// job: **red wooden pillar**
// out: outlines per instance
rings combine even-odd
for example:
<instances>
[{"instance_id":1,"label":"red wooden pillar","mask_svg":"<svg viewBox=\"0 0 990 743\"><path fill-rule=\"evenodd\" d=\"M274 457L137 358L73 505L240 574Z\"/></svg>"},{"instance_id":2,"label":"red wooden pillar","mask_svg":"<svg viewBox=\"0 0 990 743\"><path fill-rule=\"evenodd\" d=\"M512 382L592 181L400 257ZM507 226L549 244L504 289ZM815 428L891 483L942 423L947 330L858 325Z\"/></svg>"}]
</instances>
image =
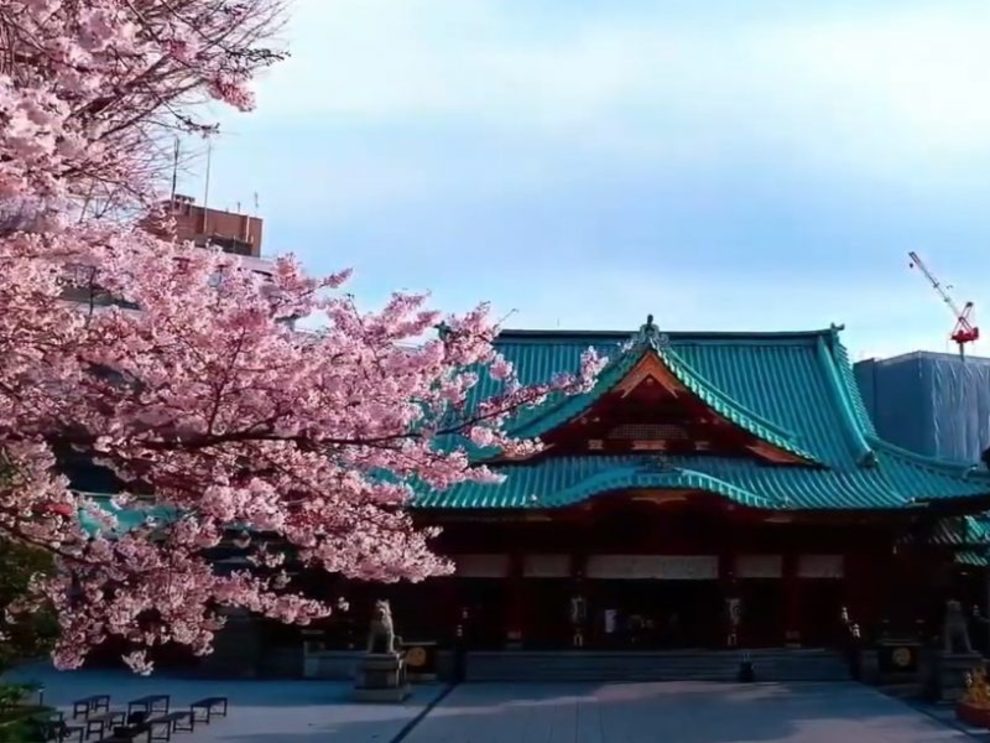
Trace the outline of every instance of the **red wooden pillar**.
<instances>
[{"instance_id":1,"label":"red wooden pillar","mask_svg":"<svg viewBox=\"0 0 990 743\"><path fill-rule=\"evenodd\" d=\"M567 646L572 648L585 647L589 644L594 644L599 639L594 636L594 628L593 623L589 621L600 605L601 597L595 590L595 586L585 579L588 560L588 555L585 550L571 554L570 567L571 584L570 593L570 599L583 598L587 615L585 623L580 627L568 622L567 637ZM579 645L576 638L578 634L581 638ZM570 614L570 606L567 613Z\"/></svg>"},{"instance_id":2,"label":"red wooden pillar","mask_svg":"<svg viewBox=\"0 0 990 743\"><path fill-rule=\"evenodd\" d=\"M747 607L740 604L742 615L742 623L738 626L733 626L733 619L730 615L731 610L729 600L734 599L743 600L735 572L736 568L736 560L734 552L727 550L723 550L718 554L719 618L717 629L720 636L716 638L716 646L737 647L746 644L747 638L743 637Z\"/></svg>"},{"instance_id":3,"label":"red wooden pillar","mask_svg":"<svg viewBox=\"0 0 990 743\"><path fill-rule=\"evenodd\" d=\"M802 640L801 613L801 587L798 575L798 555L788 552L783 555L783 566L784 618L784 631L785 646L800 646Z\"/></svg>"}]
</instances>

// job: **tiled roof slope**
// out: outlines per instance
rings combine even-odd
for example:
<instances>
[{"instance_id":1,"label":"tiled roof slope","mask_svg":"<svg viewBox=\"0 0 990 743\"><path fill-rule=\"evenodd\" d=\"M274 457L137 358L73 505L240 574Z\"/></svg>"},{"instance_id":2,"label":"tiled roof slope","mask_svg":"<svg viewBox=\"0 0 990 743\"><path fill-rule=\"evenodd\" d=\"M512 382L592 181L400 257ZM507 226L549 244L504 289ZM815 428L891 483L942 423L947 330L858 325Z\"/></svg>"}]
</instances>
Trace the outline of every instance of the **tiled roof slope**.
<instances>
[{"instance_id":1,"label":"tiled roof slope","mask_svg":"<svg viewBox=\"0 0 990 743\"><path fill-rule=\"evenodd\" d=\"M677 379L718 412L765 441L818 465L769 465L752 460L711 456L671 457L659 468L652 456L588 456L556 458L501 466L507 480L499 485L464 484L442 493L418 493L414 505L425 508L546 508L572 505L604 492L627 488L689 488L710 491L745 505L771 509L893 509L916 506L925 501L990 495L990 474L970 466L932 460L898 448L878 438L861 399L837 327L819 331L791 333L673 333L630 339L630 333L506 331L496 340L500 352L514 363L523 384L545 381L558 373L577 370L582 352L591 345L611 359L594 390L578 397L552 399L538 409L522 412L509 427L518 436L538 436L573 418L621 378L646 353L657 353ZM479 397L493 393L497 384L485 377L478 386Z\"/></svg>"}]
</instances>

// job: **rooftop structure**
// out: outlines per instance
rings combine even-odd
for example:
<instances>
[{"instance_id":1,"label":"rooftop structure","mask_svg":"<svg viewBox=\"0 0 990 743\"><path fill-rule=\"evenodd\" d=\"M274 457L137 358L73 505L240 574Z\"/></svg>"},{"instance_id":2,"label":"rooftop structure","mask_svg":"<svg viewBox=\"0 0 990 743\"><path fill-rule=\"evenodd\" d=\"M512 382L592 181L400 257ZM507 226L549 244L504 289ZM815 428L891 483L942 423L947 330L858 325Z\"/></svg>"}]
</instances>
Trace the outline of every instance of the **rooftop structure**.
<instances>
[{"instance_id":1,"label":"rooftop structure","mask_svg":"<svg viewBox=\"0 0 990 743\"><path fill-rule=\"evenodd\" d=\"M201 247L212 246L229 253L256 258L261 258L263 221L260 217L197 205L192 197L177 194L164 204L165 214L172 219L172 225L159 219L146 221L148 230L165 237L172 237L182 241L190 241Z\"/></svg>"},{"instance_id":2,"label":"rooftop structure","mask_svg":"<svg viewBox=\"0 0 990 743\"><path fill-rule=\"evenodd\" d=\"M497 341L498 350L517 366L523 383L547 381L554 373L575 371L582 351L590 345L611 359L591 393L557 400L518 415L509 428L520 437L540 437L550 446L533 461L496 464L508 479L501 485L469 484L441 493L422 493L416 506L433 509L534 509L567 507L619 488L689 489L711 493L740 505L772 511L814 510L915 509L930 506L964 509L977 502L990 503L990 475L984 469L937 460L909 450L879 436L858 390L838 328L796 333L662 333L648 324L630 341L630 333L505 331ZM487 396L496 388L488 379L478 392Z\"/></svg>"}]
</instances>

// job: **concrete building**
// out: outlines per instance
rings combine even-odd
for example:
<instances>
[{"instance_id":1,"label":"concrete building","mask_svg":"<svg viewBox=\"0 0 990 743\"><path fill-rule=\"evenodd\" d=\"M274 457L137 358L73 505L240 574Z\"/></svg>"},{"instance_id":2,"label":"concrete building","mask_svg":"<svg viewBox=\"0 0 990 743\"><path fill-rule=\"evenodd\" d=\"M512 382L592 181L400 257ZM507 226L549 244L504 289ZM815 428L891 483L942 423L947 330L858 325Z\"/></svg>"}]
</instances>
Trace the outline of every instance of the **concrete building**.
<instances>
[{"instance_id":1,"label":"concrete building","mask_svg":"<svg viewBox=\"0 0 990 743\"><path fill-rule=\"evenodd\" d=\"M161 237L193 242L196 246L219 248L224 252L240 256L245 267L269 276L272 268L271 262L262 258L263 221L260 217L197 205L192 197L177 194L169 201L165 202L163 206L167 220L157 216L148 218L142 224L148 231Z\"/></svg>"},{"instance_id":2,"label":"concrete building","mask_svg":"<svg viewBox=\"0 0 990 743\"><path fill-rule=\"evenodd\" d=\"M169 229L160 222L148 223L150 230L164 237L174 237L183 241L193 241L196 245L218 247L229 253L257 258L261 257L263 222L260 217L210 208L196 204L192 197L176 194L165 206L166 212L174 222L174 228Z\"/></svg>"}]
</instances>

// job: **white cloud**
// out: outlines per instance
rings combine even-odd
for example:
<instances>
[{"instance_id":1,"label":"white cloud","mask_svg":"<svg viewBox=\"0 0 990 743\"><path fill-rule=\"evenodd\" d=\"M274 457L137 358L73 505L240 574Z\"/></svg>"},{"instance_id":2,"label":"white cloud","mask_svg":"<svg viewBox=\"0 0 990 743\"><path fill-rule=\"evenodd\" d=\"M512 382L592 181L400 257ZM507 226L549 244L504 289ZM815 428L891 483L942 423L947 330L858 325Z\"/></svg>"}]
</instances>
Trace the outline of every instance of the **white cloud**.
<instances>
[{"instance_id":1,"label":"white cloud","mask_svg":"<svg viewBox=\"0 0 990 743\"><path fill-rule=\"evenodd\" d=\"M598 8L594 20L585 16L589 4L560 2L558 15L538 15L548 4L486 0L296 0L289 36L294 57L261 81L258 113L232 123L240 133L215 148L214 191L261 190L270 246L297 248L317 265L359 264L359 289L380 297L386 288L419 282L436 289L437 305L464 309L480 296L519 310L518 325L544 327L632 327L651 311L674 329L799 329L846 321L852 353L885 355L918 347L944 351L952 318L906 266L904 251L918 248L947 278L963 282L986 268L984 207L990 146L990 3L887 3L795 4L777 14L741 13L746 18L716 18L718 9L641 10ZM651 255L666 249L671 260L653 271L608 271L609 262L629 265L637 245ZM282 234L313 236L314 220L327 230L313 245L288 243ZM710 270L691 272L700 255L710 260ZM983 302L971 282L959 295Z\"/></svg>"},{"instance_id":2,"label":"white cloud","mask_svg":"<svg viewBox=\"0 0 990 743\"><path fill-rule=\"evenodd\" d=\"M850 9L843 14L790 16L783 20L770 16L737 25L670 20L663 10L600 18L594 23L572 22L564 28L527 28L527 23L540 23L521 5L447 0L305 0L297 3L290 31L294 57L262 84L259 97L265 117L324 116L366 122L428 121L440 117L537 136L566 136L597 146L628 147L635 153L686 148L701 154L755 141L789 154L834 163L899 171L904 160L929 162L990 152L990 43L990 6L960 3L919 6L890 5L885 12Z\"/></svg>"}]
</instances>

